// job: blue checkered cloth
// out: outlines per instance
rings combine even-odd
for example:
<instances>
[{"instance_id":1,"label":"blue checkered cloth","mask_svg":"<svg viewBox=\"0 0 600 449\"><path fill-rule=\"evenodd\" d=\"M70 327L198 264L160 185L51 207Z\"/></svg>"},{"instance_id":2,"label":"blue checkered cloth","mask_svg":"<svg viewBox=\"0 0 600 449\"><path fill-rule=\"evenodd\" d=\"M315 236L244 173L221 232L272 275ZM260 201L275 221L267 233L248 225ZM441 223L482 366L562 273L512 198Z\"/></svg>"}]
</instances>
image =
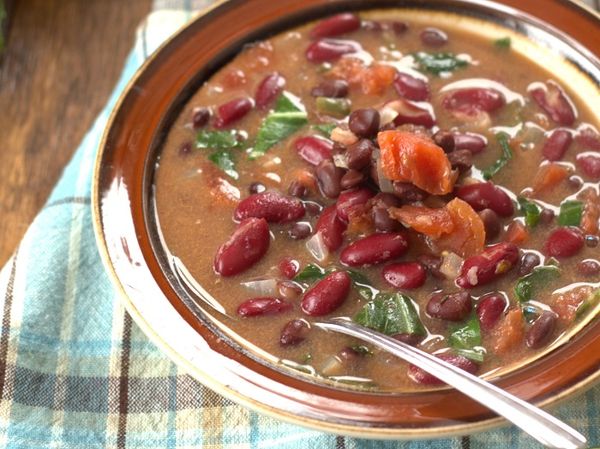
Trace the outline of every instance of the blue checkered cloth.
<instances>
[{"instance_id":1,"label":"blue checkered cloth","mask_svg":"<svg viewBox=\"0 0 600 449\"><path fill-rule=\"evenodd\" d=\"M44 208L35 219L15 254L0 273L0 306L2 325L0 335L0 446L12 449L173 448L286 448L294 449L337 448L519 448L540 446L514 427L458 438L424 441L378 441L336 436L305 429L256 414L212 392L181 371L146 338L123 308L105 272L97 250L93 233L90 202L92 170L99 140L117 98L130 78L146 57L161 41L189 19L192 1L187 1L187 9L156 11L144 22L114 93L76 152ZM555 409L556 415L586 435L592 446L600 444L600 386ZM181 7L181 1L162 0L159 7Z\"/></svg>"}]
</instances>

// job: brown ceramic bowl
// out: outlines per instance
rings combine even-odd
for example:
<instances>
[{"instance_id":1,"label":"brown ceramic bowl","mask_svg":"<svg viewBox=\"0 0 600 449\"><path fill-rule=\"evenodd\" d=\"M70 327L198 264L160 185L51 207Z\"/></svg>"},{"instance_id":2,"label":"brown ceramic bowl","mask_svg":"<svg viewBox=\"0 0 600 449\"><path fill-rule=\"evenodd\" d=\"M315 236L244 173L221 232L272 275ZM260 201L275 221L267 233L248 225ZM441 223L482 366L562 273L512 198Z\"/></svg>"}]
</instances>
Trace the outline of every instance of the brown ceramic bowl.
<instances>
[{"instance_id":1,"label":"brown ceramic bowl","mask_svg":"<svg viewBox=\"0 0 600 449\"><path fill-rule=\"evenodd\" d=\"M539 0L504 0L502 4L473 0L427 0L417 1L369 0L229 0L208 10L169 40L139 71L129 85L112 115L101 145L95 173L93 198L96 230L101 253L131 315L152 340L178 364L207 386L239 403L277 418L322 430L364 437L387 438L421 438L470 433L501 424L502 420L451 388L404 394L369 393L337 389L317 383L261 360L251 348L242 346L224 333L210 310L191 302L177 282L162 245L152 209L152 185L156 159L167 129L192 93L246 43L310 20L342 10L371 8L414 7L468 15L530 37L570 62L562 65L597 90L600 83L600 18L594 12L568 0L545 0L541 9ZM590 320L579 327L576 334L564 339L541 357L494 379L497 385L526 400L542 406L549 406L590 386L600 378L600 320Z\"/></svg>"}]
</instances>

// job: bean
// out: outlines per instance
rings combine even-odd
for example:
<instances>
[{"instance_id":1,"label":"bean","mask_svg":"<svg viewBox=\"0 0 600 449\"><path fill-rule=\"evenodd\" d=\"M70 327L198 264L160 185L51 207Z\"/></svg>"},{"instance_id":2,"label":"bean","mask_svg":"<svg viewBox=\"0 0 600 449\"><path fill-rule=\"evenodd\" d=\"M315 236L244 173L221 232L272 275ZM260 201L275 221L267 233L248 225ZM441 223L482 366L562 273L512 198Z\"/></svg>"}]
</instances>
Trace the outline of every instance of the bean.
<instances>
[{"instance_id":1,"label":"bean","mask_svg":"<svg viewBox=\"0 0 600 449\"><path fill-rule=\"evenodd\" d=\"M362 357L362 354L350 347L344 347L338 352L337 356L342 362L347 363L354 362L358 360Z\"/></svg>"},{"instance_id":2,"label":"bean","mask_svg":"<svg viewBox=\"0 0 600 449\"><path fill-rule=\"evenodd\" d=\"M262 80L257 89L255 96L255 100L256 106L260 109L264 109L276 99L283 89L286 83L285 78L277 72L268 75Z\"/></svg>"},{"instance_id":3,"label":"bean","mask_svg":"<svg viewBox=\"0 0 600 449\"><path fill-rule=\"evenodd\" d=\"M473 155L471 151L464 149L457 149L450 153L447 156L452 168L457 169L460 173L464 173L471 169L473 162Z\"/></svg>"},{"instance_id":4,"label":"bean","mask_svg":"<svg viewBox=\"0 0 600 449\"><path fill-rule=\"evenodd\" d=\"M357 136L361 138L370 138L375 136L379 130L380 118L379 112L376 109L370 108L360 109L351 112L349 119L349 129Z\"/></svg>"},{"instance_id":5,"label":"bean","mask_svg":"<svg viewBox=\"0 0 600 449\"><path fill-rule=\"evenodd\" d=\"M552 81L548 81L545 85L541 83L537 83L535 87L529 91L530 95L541 108L557 123L564 126L570 126L575 122L576 115L571 102L566 94L559 85Z\"/></svg>"},{"instance_id":6,"label":"bean","mask_svg":"<svg viewBox=\"0 0 600 449\"><path fill-rule=\"evenodd\" d=\"M387 265L383 270L382 275L384 280L393 287L400 289L412 289L421 287L425 283L427 271L425 267L420 262L404 262Z\"/></svg>"},{"instance_id":7,"label":"bean","mask_svg":"<svg viewBox=\"0 0 600 449\"><path fill-rule=\"evenodd\" d=\"M346 229L346 225L337 215L336 206L334 205L323 210L316 224L316 231L321 233L325 244L330 251L335 251L343 244L343 234Z\"/></svg>"},{"instance_id":8,"label":"bean","mask_svg":"<svg viewBox=\"0 0 600 449\"><path fill-rule=\"evenodd\" d=\"M427 101L429 97L429 87L427 81L419 78L416 78L406 73L398 72L394 81L394 87L397 93L402 97L408 100L415 101Z\"/></svg>"},{"instance_id":9,"label":"bean","mask_svg":"<svg viewBox=\"0 0 600 449\"><path fill-rule=\"evenodd\" d=\"M591 150L600 151L600 134L592 128L588 126L583 127L579 127L575 136L575 139L577 143L586 148Z\"/></svg>"},{"instance_id":10,"label":"bean","mask_svg":"<svg viewBox=\"0 0 600 449\"><path fill-rule=\"evenodd\" d=\"M460 186L455 194L461 199L468 203L474 210L479 211L488 208L492 210L502 217L509 217L513 215L514 211L514 206L509 196L500 188L489 182L484 182Z\"/></svg>"},{"instance_id":11,"label":"bean","mask_svg":"<svg viewBox=\"0 0 600 449\"><path fill-rule=\"evenodd\" d=\"M490 112L494 111L505 105L506 101L504 95L500 92L494 89L486 88L465 88L455 90L445 96L442 102L443 106L448 110L461 112L470 116L477 115L480 111Z\"/></svg>"},{"instance_id":12,"label":"bean","mask_svg":"<svg viewBox=\"0 0 600 449\"><path fill-rule=\"evenodd\" d=\"M545 158L550 161L557 161L562 159L573 139L571 133L564 129L555 129L546 140L542 149L542 153Z\"/></svg>"},{"instance_id":13,"label":"bean","mask_svg":"<svg viewBox=\"0 0 600 449\"><path fill-rule=\"evenodd\" d=\"M585 176L595 181L600 181L600 153L585 153L577 156L576 161L578 167Z\"/></svg>"},{"instance_id":14,"label":"bean","mask_svg":"<svg viewBox=\"0 0 600 449\"><path fill-rule=\"evenodd\" d=\"M344 271L338 271L328 275L316 284L316 285L306 292L301 302L301 308L307 314L313 316L320 316L328 314L340 307L346 299L349 293L351 284L351 280L348 274Z\"/></svg>"},{"instance_id":15,"label":"bean","mask_svg":"<svg viewBox=\"0 0 600 449\"><path fill-rule=\"evenodd\" d=\"M294 146L299 156L305 161L312 165L316 166L325 160L332 160L333 142L324 138L313 136L300 137L295 141Z\"/></svg>"},{"instance_id":16,"label":"bean","mask_svg":"<svg viewBox=\"0 0 600 449\"><path fill-rule=\"evenodd\" d=\"M401 201L394 195L390 193L381 192L376 194L371 201L373 207L380 207L385 208L394 207L398 207L401 205Z\"/></svg>"},{"instance_id":17,"label":"bean","mask_svg":"<svg viewBox=\"0 0 600 449\"><path fill-rule=\"evenodd\" d=\"M417 202L422 201L429 195L424 191L413 185L412 183L395 181L392 185L393 185L394 195L404 204Z\"/></svg>"},{"instance_id":18,"label":"bean","mask_svg":"<svg viewBox=\"0 0 600 449\"><path fill-rule=\"evenodd\" d=\"M417 260L426 267L428 272L434 277L438 279L443 280L447 278L440 270L441 265L442 261L441 257L423 254L417 257Z\"/></svg>"},{"instance_id":19,"label":"bean","mask_svg":"<svg viewBox=\"0 0 600 449\"><path fill-rule=\"evenodd\" d=\"M361 172L356 170L350 169L343 175L340 182L341 188L345 190L354 188L360 185L365 179L365 175Z\"/></svg>"},{"instance_id":20,"label":"bean","mask_svg":"<svg viewBox=\"0 0 600 449\"><path fill-rule=\"evenodd\" d=\"M411 346L416 346L423 341L424 337L423 335L404 333L398 333L400 334L395 334L390 336L395 339Z\"/></svg>"},{"instance_id":21,"label":"bean","mask_svg":"<svg viewBox=\"0 0 600 449\"><path fill-rule=\"evenodd\" d=\"M591 259L587 259L578 263L577 268L578 272L585 276L597 276L600 272L600 264L597 260Z\"/></svg>"},{"instance_id":22,"label":"bean","mask_svg":"<svg viewBox=\"0 0 600 449\"><path fill-rule=\"evenodd\" d=\"M428 46L434 47L438 47L442 46L448 42L448 36L442 31L436 28L429 27L420 32L420 38L423 43Z\"/></svg>"},{"instance_id":23,"label":"bean","mask_svg":"<svg viewBox=\"0 0 600 449\"><path fill-rule=\"evenodd\" d=\"M428 128L431 128L435 123L435 119L430 110L419 107L404 100L395 100L394 103L397 103L396 108L398 114L393 121L394 126L399 126L407 124L411 124Z\"/></svg>"},{"instance_id":24,"label":"bean","mask_svg":"<svg viewBox=\"0 0 600 449\"><path fill-rule=\"evenodd\" d=\"M305 53L308 60L315 63L331 62L336 60L346 54L355 53L360 51L361 47L357 42L345 40L336 40L320 39L310 44Z\"/></svg>"},{"instance_id":25,"label":"bean","mask_svg":"<svg viewBox=\"0 0 600 449\"><path fill-rule=\"evenodd\" d=\"M504 296L498 292L492 292L494 293L489 293L481 297L477 305L476 311L481 327L484 331L491 331L497 323L502 315L506 310L508 306L508 302Z\"/></svg>"},{"instance_id":26,"label":"bean","mask_svg":"<svg viewBox=\"0 0 600 449\"><path fill-rule=\"evenodd\" d=\"M252 194L261 193L265 191L266 191L266 186L263 184L259 182L254 182L252 183L251 183L248 189L249 193Z\"/></svg>"},{"instance_id":27,"label":"bean","mask_svg":"<svg viewBox=\"0 0 600 449\"><path fill-rule=\"evenodd\" d=\"M191 153L192 149L192 143L188 141L180 145L179 150L179 155L182 156L186 156Z\"/></svg>"},{"instance_id":28,"label":"bean","mask_svg":"<svg viewBox=\"0 0 600 449\"><path fill-rule=\"evenodd\" d=\"M389 214L388 209L383 207L373 207L371 211L371 215L374 226L376 231L385 233L386 232L394 232L399 230L402 228L401 224L397 221L391 218Z\"/></svg>"},{"instance_id":29,"label":"bean","mask_svg":"<svg viewBox=\"0 0 600 449\"><path fill-rule=\"evenodd\" d=\"M395 34L398 35L404 34L408 29L408 25L406 22L398 21L392 21L390 25Z\"/></svg>"},{"instance_id":30,"label":"bean","mask_svg":"<svg viewBox=\"0 0 600 449\"><path fill-rule=\"evenodd\" d=\"M292 309L293 305L279 298L267 297L259 297L255 298L249 299L240 304L237 310L238 315L245 317L250 317L268 315L272 315L282 313Z\"/></svg>"},{"instance_id":31,"label":"bean","mask_svg":"<svg viewBox=\"0 0 600 449\"><path fill-rule=\"evenodd\" d=\"M477 154L484 150L487 145L487 140L483 136L476 134L458 133L454 133L454 143L456 149L463 149L471 151L472 154Z\"/></svg>"},{"instance_id":32,"label":"bean","mask_svg":"<svg viewBox=\"0 0 600 449\"><path fill-rule=\"evenodd\" d=\"M344 264L350 266L364 266L382 263L393 259L400 256L405 253L408 247L408 242L404 233L376 233L358 240L349 245L341 252L340 261Z\"/></svg>"},{"instance_id":33,"label":"bean","mask_svg":"<svg viewBox=\"0 0 600 449\"><path fill-rule=\"evenodd\" d=\"M311 91L311 96L316 97L341 98L348 96L349 87L348 83L344 80L326 80L321 83L315 87Z\"/></svg>"},{"instance_id":34,"label":"bean","mask_svg":"<svg viewBox=\"0 0 600 449\"><path fill-rule=\"evenodd\" d=\"M223 276L231 276L246 270L260 260L268 250L270 241L269 227L266 220L262 218L248 218L240 223L238 227L227 241L219 248L215 257L213 265L215 272Z\"/></svg>"},{"instance_id":35,"label":"bean","mask_svg":"<svg viewBox=\"0 0 600 449\"><path fill-rule=\"evenodd\" d=\"M295 299L302 294L303 290L299 285L292 281L279 281L277 284L278 291L281 296L287 299Z\"/></svg>"},{"instance_id":36,"label":"bean","mask_svg":"<svg viewBox=\"0 0 600 449\"><path fill-rule=\"evenodd\" d=\"M272 223L285 223L298 220L304 216L305 210L302 202L295 198L286 196L274 191L266 191L264 192L251 195L240 202L234 212L234 219L240 221L250 217L263 218Z\"/></svg>"},{"instance_id":37,"label":"bean","mask_svg":"<svg viewBox=\"0 0 600 449\"><path fill-rule=\"evenodd\" d=\"M526 275L532 272L535 267L541 264L541 260L539 256L535 253L531 252L525 252L521 257L519 262L518 275L521 277Z\"/></svg>"},{"instance_id":38,"label":"bean","mask_svg":"<svg viewBox=\"0 0 600 449\"><path fill-rule=\"evenodd\" d=\"M574 189L574 190L578 190L583 186L584 182L582 178L578 176L573 175L568 178L567 181L570 187Z\"/></svg>"},{"instance_id":39,"label":"bean","mask_svg":"<svg viewBox=\"0 0 600 449\"><path fill-rule=\"evenodd\" d=\"M555 214L553 210L546 208L544 208L540 213L540 222L543 224L548 224L552 222L555 216Z\"/></svg>"},{"instance_id":40,"label":"bean","mask_svg":"<svg viewBox=\"0 0 600 449\"><path fill-rule=\"evenodd\" d=\"M309 215L314 216L320 214L323 209L323 206L322 206L318 203L310 201L304 201L305 210Z\"/></svg>"},{"instance_id":41,"label":"bean","mask_svg":"<svg viewBox=\"0 0 600 449\"><path fill-rule=\"evenodd\" d=\"M297 240L301 240L306 238L310 235L312 231L311 226L307 223L299 222L301 223L296 223L292 226L288 232L291 239Z\"/></svg>"},{"instance_id":42,"label":"bean","mask_svg":"<svg viewBox=\"0 0 600 449\"><path fill-rule=\"evenodd\" d=\"M352 32L360 28L361 22L359 18L355 14L349 13L341 13L325 19L321 21L311 30L309 35L313 39L328 37L332 37Z\"/></svg>"},{"instance_id":43,"label":"bean","mask_svg":"<svg viewBox=\"0 0 600 449\"><path fill-rule=\"evenodd\" d=\"M324 160L320 162L315 171L316 178L321 192L325 197L331 198L335 198L340 194L341 188L341 179L344 173L343 169L336 167L332 160Z\"/></svg>"},{"instance_id":44,"label":"bean","mask_svg":"<svg viewBox=\"0 0 600 449\"><path fill-rule=\"evenodd\" d=\"M476 374L479 368L476 363L463 356L444 353L444 354L435 355L440 359L471 374ZM436 377L416 366L411 364L408 370L408 376L415 382L419 384L432 386L437 385L443 385L444 383Z\"/></svg>"},{"instance_id":45,"label":"bean","mask_svg":"<svg viewBox=\"0 0 600 449\"><path fill-rule=\"evenodd\" d=\"M484 225L486 238L486 241L493 241L499 234L502 228L499 217L492 209L487 208L482 210L478 213Z\"/></svg>"},{"instance_id":46,"label":"bean","mask_svg":"<svg viewBox=\"0 0 600 449\"><path fill-rule=\"evenodd\" d=\"M533 323L526 332L525 338L527 346L533 349L539 349L549 342L556 326L557 317L556 314L550 311L544 311Z\"/></svg>"},{"instance_id":47,"label":"bean","mask_svg":"<svg viewBox=\"0 0 600 449\"><path fill-rule=\"evenodd\" d=\"M600 241L600 237L593 235L586 235L585 238L585 245L590 248L595 248L599 245Z\"/></svg>"},{"instance_id":48,"label":"bean","mask_svg":"<svg viewBox=\"0 0 600 449\"><path fill-rule=\"evenodd\" d=\"M294 278L297 273L298 273L300 265L298 261L290 257L285 257L279 262L278 267L279 271L285 278L290 279Z\"/></svg>"},{"instance_id":49,"label":"bean","mask_svg":"<svg viewBox=\"0 0 600 449\"><path fill-rule=\"evenodd\" d=\"M299 181L295 180L290 183L290 184L288 188L288 194L295 197L300 198L304 198L308 193L308 189Z\"/></svg>"},{"instance_id":50,"label":"bean","mask_svg":"<svg viewBox=\"0 0 600 449\"><path fill-rule=\"evenodd\" d=\"M560 227L552 232L547 239L543 248L543 253L548 256L560 258L565 258L573 256L579 252L584 247L584 236L581 230L575 227Z\"/></svg>"},{"instance_id":51,"label":"bean","mask_svg":"<svg viewBox=\"0 0 600 449\"><path fill-rule=\"evenodd\" d=\"M463 263L458 277L455 283L462 288L471 288L489 283L512 269L517 262L519 255L518 247L512 243L503 242L485 248L480 254L467 258Z\"/></svg>"},{"instance_id":52,"label":"bean","mask_svg":"<svg viewBox=\"0 0 600 449\"><path fill-rule=\"evenodd\" d=\"M253 108L253 100L246 98L237 98L226 103L218 107L217 111L217 115L214 122L214 126L219 129L224 128L241 119Z\"/></svg>"},{"instance_id":53,"label":"bean","mask_svg":"<svg viewBox=\"0 0 600 449\"><path fill-rule=\"evenodd\" d=\"M349 146L346 153L347 157L347 164L350 169L360 170L368 166L371 161L371 157L373 152L376 148L372 141L366 139L362 139L357 142Z\"/></svg>"},{"instance_id":54,"label":"bean","mask_svg":"<svg viewBox=\"0 0 600 449\"><path fill-rule=\"evenodd\" d=\"M455 148L455 139L454 134L448 131L438 130L432 137L435 143L444 150L445 153L451 153Z\"/></svg>"},{"instance_id":55,"label":"bean","mask_svg":"<svg viewBox=\"0 0 600 449\"><path fill-rule=\"evenodd\" d=\"M449 321L461 321L469 315L472 309L472 299L469 293L465 291L461 291L451 294L447 294L442 292L434 293L430 298L426 307L427 314L431 317Z\"/></svg>"},{"instance_id":56,"label":"bean","mask_svg":"<svg viewBox=\"0 0 600 449\"><path fill-rule=\"evenodd\" d=\"M336 209L338 218L347 224L349 215L352 209L364 205L371 198L375 195L371 189L363 188L345 191L340 194L336 203Z\"/></svg>"},{"instance_id":57,"label":"bean","mask_svg":"<svg viewBox=\"0 0 600 449\"><path fill-rule=\"evenodd\" d=\"M207 125L210 118L210 110L205 107L195 107L192 112L192 125L195 130L199 129Z\"/></svg>"},{"instance_id":58,"label":"bean","mask_svg":"<svg viewBox=\"0 0 600 449\"><path fill-rule=\"evenodd\" d=\"M309 324L305 321L300 319L296 319L288 322L283 328L281 332L279 341L281 346L293 346L297 345L306 339L306 337L310 330Z\"/></svg>"}]
</instances>

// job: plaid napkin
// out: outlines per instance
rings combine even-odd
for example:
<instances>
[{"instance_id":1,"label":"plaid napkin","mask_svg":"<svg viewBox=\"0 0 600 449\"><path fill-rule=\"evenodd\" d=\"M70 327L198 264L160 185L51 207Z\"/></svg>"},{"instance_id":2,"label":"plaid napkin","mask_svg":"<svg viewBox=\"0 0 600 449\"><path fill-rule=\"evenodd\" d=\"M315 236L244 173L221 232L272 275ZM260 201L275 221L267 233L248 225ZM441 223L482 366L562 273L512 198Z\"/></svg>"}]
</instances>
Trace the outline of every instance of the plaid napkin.
<instances>
[{"instance_id":1,"label":"plaid napkin","mask_svg":"<svg viewBox=\"0 0 600 449\"><path fill-rule=\"evenodd\" d=\"M459 438L425 441L376 441L330 435L273 420L245 409L209 390L181 371L146 338L124 310L104 270L97 251L92 228L90 201L90 180L98 143L111 109L127 81L151 51L191 17L191 12L211 1L162 0L155 2L155 10L140 27L134 48L111 98L78 149L44 208L35 219L15 254L0 273L0 447L29 449L42 448L69 449L90 448L286 448L295 449L336 448L480 448L539 447L531 439L513 427ZM600 444L600 386L554 410L558 416L585 434L593 447Z\"/></svg>"}]
</instances>

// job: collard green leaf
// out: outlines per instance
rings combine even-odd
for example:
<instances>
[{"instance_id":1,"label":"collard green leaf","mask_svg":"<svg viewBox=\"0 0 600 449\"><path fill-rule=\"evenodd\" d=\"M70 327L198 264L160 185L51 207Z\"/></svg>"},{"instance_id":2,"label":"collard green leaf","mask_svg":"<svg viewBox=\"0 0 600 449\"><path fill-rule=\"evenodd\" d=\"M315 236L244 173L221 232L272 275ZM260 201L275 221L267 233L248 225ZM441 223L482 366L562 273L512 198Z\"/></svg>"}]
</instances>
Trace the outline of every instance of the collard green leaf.
<instances>
[{"instance_id":1,"label":"collard green leaf","mask_svg":"<svg viewBox=\"0 0 600 449\"><path fill-rule=\"evenodd\" d=\"M241 147L242 141L238 132L234 130L228 131L218 131L200 130L196 137L196 147L200 149L206 149L223 150Z\"/></svg>"},{"instance_id":2,"label":"collard green leaf","mask_svg":"<svg viewBox=\"0 0 600 449\"><path fill-rule=\"evenodd\" d=\"M376 291L373 287L371 282L365 275L358 271L349 269L347 272L353 282L353 286L357 291L362 298L368 301L372 300L375 297Z\"/></svg>"},{"instance_id":3,"label":"collard green leaf","mask_svg":"<svg viewBox=\"0 0 600 449\"><path fill-rule=\"evenodd\" d=\"M214 163L229 176L236 180L239 178L239 174L235 169L235 163L231 151L223 149L224 150L218 150L209 155L209 159Z\"/></svg>"},{"instance_id":4,"label":"collard green leaf","mask_svg":"<svg viewBox=\"0 0 600 449\"><path fill-rule=\"evenodd\" d=\"M331 133L333 130L338 125L334 124L324 123L326 124L318 124L312 125L312 129L313 128L321 133L326 137L330 137Z\"/></svg>"},{"instance_id":5,"label":"collard green leaf","mask_svg":"<svg viewBox=\"0 0 600 449\"><path fill-rule=\"evenodd\" d=\"M525 222L528 227L532 228L536 226L539 222L540 217L542 208L535 203L519 196L518 200L520 211L525 217Z\"/></svg>"},{"instance_id":6,"label":"collard green leaf","mask_svg":"<svg viewBox=\"0 0 600 449\"><path fill-rule=\"evenodd\" d=\"M379 293L374 300L370 301L355 315L354 320L357 323L388 335L393 335L401 333L421 335L425 335L425 329L421 321L411 298L400 293Z\"/></svg>"},{"instance_id":7,"label":"collard green leaf","mask_svg":"<svg viewBox=\"0 0 600 449\"><path fill-rule=\"evenodd\" d=\"M530 274L529 274L518 279L518 280L515 286L515 294L521 303L529 301L535 298L537 291L546 286L552 281L560 277L561 271L558 267L550 265L536 267Z\"/></svg>"},{"instance_id":8,"label":"collard green leaf","mask_svg":"<svg viewBox=\"0 0 600 449\"><path fill-rule=\"evenodd\" d=\"M494 42L494 46L501 49L510 49L511 45L511 38L509 37L504 37L502 38L496 39Z\"/></svg>"},{"instance_id":9,"label":"collard green leaf","mask_svg":"<svg viewBox=\"0 0 600 449\"><path fill-rule=\"evenodd\" d=\"M564 226L579 226L581 222L584 206L583 202L574 200L564 201L566 202L561 203L559 215L557 220L559 225Z\"/></svg>"},{"instance_id":10,"label":"collard green leaf","mask_svg":"<svg viewBox=\"0 0 600 449\"><path fill-rule=\"evenodd\" d=\"M478 362L483 362L484 353L481 347L481 333L479 320L475 314L472 314L468 321L462 324L456 324L450 327L448 341L449 345L459 354Z\"/></svg>"},{"instance_id":11,"label":"collard green leaf","mask_svg":"<svg viewBox=\"0 0 600 449\"><path fill-rule=\"evenodd\" d=\"M491 166L484 170L482 172L484 179L489 180L495 175L512 159L513 155L512 150L509 144L509 138L508 134L502 132L495 135L500 146L502 153L501 155Z\"/></svg>"},{"instance_id":12,"label":"collard green leaf","mask_svg":"<svg viewBox=\"0 0 600 449\"><path fill-rule=\"evenodd\" d=\"M457 55L447 52L434 53L420 52L416 52L413 56L420 69L438 75L444 72L451 72L468 65L467 61L458 57Z\"/></svg>"},{"instance_id":13,"label":"collard green leaf","mask_svg":"<svg viewBox=\"0 0 600 449\"><path fill-rule=\"evenodd\" d=\"M310 283L315 281L324 277L326 273L324 269L319 266L315 264L310 263L305 266L303 270L296 275L293 280L297 282L306 283Z\"/></svg>"},{"instance_id":14,"label":"collard green leaf","mask_svg":"<svg viewBox=\"0 0 600 449\"><path fill-rule=\"evenodd\" d=\"M600 301L600 289L597 289L591 293L589 297L584 300L577 308L575 316L578 318L582 317L584 314Z\"/></svg>"}]
</instances>

